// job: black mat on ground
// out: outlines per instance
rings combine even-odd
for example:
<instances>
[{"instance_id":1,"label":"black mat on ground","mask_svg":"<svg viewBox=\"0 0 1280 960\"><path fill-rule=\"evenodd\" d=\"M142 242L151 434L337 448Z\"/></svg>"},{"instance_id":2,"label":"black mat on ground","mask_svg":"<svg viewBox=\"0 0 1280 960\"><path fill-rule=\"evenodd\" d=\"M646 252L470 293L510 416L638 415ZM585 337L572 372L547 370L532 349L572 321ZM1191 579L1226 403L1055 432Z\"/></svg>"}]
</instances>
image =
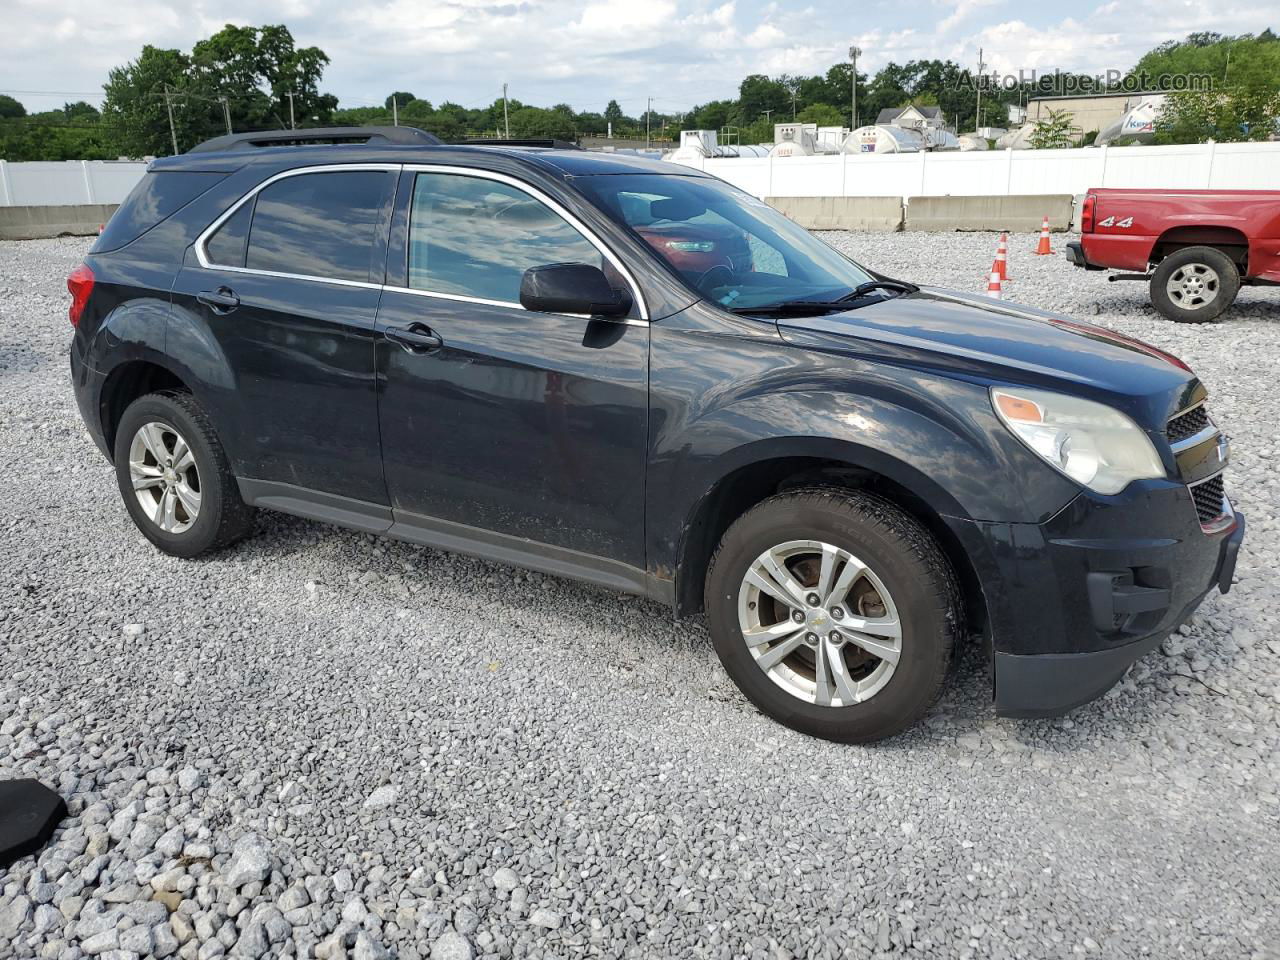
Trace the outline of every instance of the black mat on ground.
<instances>
[{"instance_id":1,"label":"black mat on ground","mask_svg":"<svg viewBox=\"0 0 1280 960\"><path fill-rule=\"evenodd\" d=\"M67 807L62 798L36 780L25 779L21 780L0 780L0 868L7 867L19 859L37 851L49 840L58 824L67 814Z\"/></svg>"}]
</instances>

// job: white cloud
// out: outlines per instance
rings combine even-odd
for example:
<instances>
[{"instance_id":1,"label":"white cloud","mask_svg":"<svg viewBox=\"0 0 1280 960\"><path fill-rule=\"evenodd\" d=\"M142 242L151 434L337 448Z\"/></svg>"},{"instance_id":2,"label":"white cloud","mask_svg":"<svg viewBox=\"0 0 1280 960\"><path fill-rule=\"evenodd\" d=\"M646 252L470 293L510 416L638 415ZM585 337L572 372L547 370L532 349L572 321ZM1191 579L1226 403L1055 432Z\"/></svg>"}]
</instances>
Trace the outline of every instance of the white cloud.
<instances>
[{"instance_id":1,"label":"white cloud","mask_svg":"<svg viewBox=\"0 0 1280 960\"><path fill-rule=\"evenodd\" d=\"M185 49L228 24L288 23L299 44L320 46L332 58L322 86L348 105L381 101L391 89L409 89L435 102L449 99L472 107L492 102L507 81L513 95L528 103L567 102L580 109L600 110L615 97L629 113L638 114L651 94L660 110L674 111L715 98L732 97L745 74L822 72L846 58L850 42L861 46L860 69L872 73L888 62L943 56L975 66L979 46L1000 70L1063 68L1091 72L1127 68L1156 43L1196 30L1261 31L1275 11L1226 0L1207 10L1202 0L1088 0L1063 14L1050 7L1018 7L1016 17L1008 0L885 0L853 8L844 0L478 0L128 0L5 0L6 51L0 61L0 89L70 91L72 95L19 95L31 109L47 109L101 88L109 69L136 57L144 44Z\"/></svg>"}]
</instances>

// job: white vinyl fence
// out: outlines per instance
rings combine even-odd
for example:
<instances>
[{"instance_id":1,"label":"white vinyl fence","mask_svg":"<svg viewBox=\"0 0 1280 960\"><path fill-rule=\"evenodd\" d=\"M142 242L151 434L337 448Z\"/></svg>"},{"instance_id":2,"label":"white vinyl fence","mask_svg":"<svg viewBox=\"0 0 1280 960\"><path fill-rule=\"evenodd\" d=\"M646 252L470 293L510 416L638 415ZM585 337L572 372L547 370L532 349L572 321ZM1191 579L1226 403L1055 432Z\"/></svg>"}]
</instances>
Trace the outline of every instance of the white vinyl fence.
<instances>
[{"instance_id":1,"label":"white vinyl fence","mask_svg":"<svg viewBox=\"0 0 1280 960\"><path fill-rule=\"evenodd\" d=\"M814 197L833 196L876 197L1031 195L1035 194L1080 195L1092 187L1255 189L1280 190L1280 142L1083 148L1049 150L952 152L896 154L862 154L777 158L726 158L695 160L687 163L728 181L758 197Z\"/></svg>"},{"instance_id":2,"label":"white vinyl fence","mask_svg":"<svg viewBox=\"0 0 1280 960\"><path fill-rule=\"evenodd\" d=\"M53 206L95 204L118 204L123 200L145 172L147 164L141 161L88 161L10 162L0 159L0 206Z\"/></svg>"},{"instance_id":3,"label":"white vinyl fence","mask_svg":"<svg viewBox=\"0 0 1280 960\"><path fill-rule=\"evenodd\" d=\"M1280 189L1280 143L1211 144L1083 148L1078 149L821 156L778 158L734 158L695 160L689 164L723 178L758 197L811 197L834 196L877 197L1083 194L1091 187ZM146 170L146 163L138 161L0 162L0 206L35 206L81 204L112 204L121 202Z\"/></svg>"}]
</instances>

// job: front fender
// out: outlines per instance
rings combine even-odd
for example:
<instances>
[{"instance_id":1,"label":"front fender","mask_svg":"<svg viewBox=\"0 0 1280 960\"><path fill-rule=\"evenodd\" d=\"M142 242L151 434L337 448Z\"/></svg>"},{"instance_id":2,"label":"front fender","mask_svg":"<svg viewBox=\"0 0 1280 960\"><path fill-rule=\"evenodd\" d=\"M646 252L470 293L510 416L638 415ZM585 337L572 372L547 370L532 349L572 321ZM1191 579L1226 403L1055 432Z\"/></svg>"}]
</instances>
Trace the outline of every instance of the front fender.
<instances>
[{"instance_id":1,"label":"front fender","mask_svg":"<svg viewBox=\"0 0 1280 960\"><path fill-rule=\"evenodd\" d=\"M651 369L651 428L647 519L649 568L658 576L670 576L684 555L684 539L697 522L703 504L722 482L745 469L782 459L807 458L836 462L880 474L918 498L940 516L1003 522L1041 522L1075 497L1077 488L1029 451L995 418L986 384L882 362L870 362L788 345L771 330L735 324L730 347L721 335L707 336L708 324L692 322L682 330L665 321L654 326Z\"/></svg>"}]
</instances>

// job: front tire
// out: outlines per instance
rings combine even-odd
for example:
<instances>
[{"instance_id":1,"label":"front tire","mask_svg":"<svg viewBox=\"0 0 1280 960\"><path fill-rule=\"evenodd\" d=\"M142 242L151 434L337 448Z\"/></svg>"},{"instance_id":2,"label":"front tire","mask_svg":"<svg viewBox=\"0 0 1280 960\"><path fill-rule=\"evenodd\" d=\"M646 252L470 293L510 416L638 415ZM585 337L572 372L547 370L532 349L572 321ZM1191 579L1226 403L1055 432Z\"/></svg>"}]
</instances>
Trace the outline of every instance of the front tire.
<instances>
[{"instance_id":1,"label":"front tire","mask_svg":"<svg viewBox=\"0 0 1280 960\"><path fill-rule=\"evenodd\" d=\"M1179 250L1163 259L1152 274L1150 289L1152 303L1163 316L1177 322L1202 323L1214 321L1234 302L1240 286L1239 270L1234 262L1219 249L1206 246L1195 246Z\"/></svg>"},{"instance_id":2,"label":"front tire","mask_svg":"<svg viewBox=\"0 0 1280 960\"><path fill-rule=\"evenodd\" d=\"M121 496L132 520L146 538L165 553L189 559L226 546L252 531L254 510L243 503L227 457L201 405L189 394L177 392L150 393L129 404L117 427L114 448L114 462Z\"/></svg>"},{"instance_id":3,"label":"front tire","mask_svg":"<svg viewBox=\"0 0 1280 960\"><path fill-rule=\"evenodd\" d=\"M714 645L724 667L741 690L760 710L795 730L828 740L862 744L892 736L916 722L938 697L963 628L959 589L953 570L932 536L918 521L887 500L866 492L831 488L810 488L772 496L743 515L726 532L708 570L705 601Z\"/></svg>"}]
</instances>

